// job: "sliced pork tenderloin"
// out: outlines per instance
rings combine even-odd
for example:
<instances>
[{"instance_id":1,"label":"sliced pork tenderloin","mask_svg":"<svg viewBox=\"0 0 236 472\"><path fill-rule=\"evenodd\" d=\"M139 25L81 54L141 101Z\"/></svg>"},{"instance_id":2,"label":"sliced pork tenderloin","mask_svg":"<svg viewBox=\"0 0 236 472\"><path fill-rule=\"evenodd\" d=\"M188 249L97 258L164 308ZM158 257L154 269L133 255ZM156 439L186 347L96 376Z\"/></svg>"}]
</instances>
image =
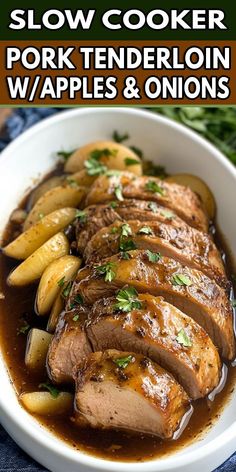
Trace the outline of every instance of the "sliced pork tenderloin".
<instances>
[{"instance_id":1,"label":"sliced pork tenderloin","mask_svg":"<svg viewBox=\"0 0 236 472\"><path fill-rule=\"evenodd\" d=\"M76 384L75 405L76 409L75 420L79 426L88 426L101 429L114 429L154 435L163 438L172 438L186 415L190 413L190 406L188 397L183 389L170 374L145 357L133 353L110 350L103 353L99 352L91 355L86 364L85 368L76 372Z\"/></svg>"},{"instance_id":2,"label":"sliced pork tenderloin","mask_svg":"<svg viewBox=\"0 0 236 472\"><path fill-rule=\"evenodd\" d=\"M189 268L174 260L146 250L135 250L129 252L129 259L122 259L122 254L116 255L102 261L98 264L87 266L79 271L72 288L72 297L80 294L86 304L92 304L101 298L113 295L116 290L130 284L140 293L149 293L153 295L162 296L169 302L191 317L204 328L220 351L224 358L233 359L235 355L235 345L232 307L224 289L200 271Z\"/></svg>"},{"instance_id":3,"label":"sliced pork tenderloin","mask_svg":"<svg viewBox=\"0 0 236 472\"><path fill-rule=\"evenodd\" d=\"M208 231L208 219L203 209L200 199L189 187L185 187L174 183L168 183L156 177L147 177L149 176L136 177L132 174L127 172L121 172L112 176L104 175L98 177L92 186L86 198L86 206L116 200L129 199L152 200L157 203L172 210L181 218L191 226L206 232Z\"/></svg>"}]
</instances>

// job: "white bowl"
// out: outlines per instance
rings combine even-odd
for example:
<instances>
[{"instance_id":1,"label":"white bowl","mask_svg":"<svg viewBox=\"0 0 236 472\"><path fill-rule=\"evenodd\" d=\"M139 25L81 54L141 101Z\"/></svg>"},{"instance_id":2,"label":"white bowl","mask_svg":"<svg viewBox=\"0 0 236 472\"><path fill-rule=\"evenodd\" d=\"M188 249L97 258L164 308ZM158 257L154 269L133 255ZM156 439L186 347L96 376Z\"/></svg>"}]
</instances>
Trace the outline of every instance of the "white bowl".
<instances>
[{"instance_id":1,"label":"white bowl","mask_svg":"<svg viewBox=\"0 0 236 472\"><path fill-rule=\"evenodd\" d=\"M0 230L4 228L11 212L17 205L25 191L31 186L34 178L49 171L55 164L55 152L62 149L70 150L94 140L111 138L112 133L115 129L121 132L127 131L131 137L128 143L134 144L142 149L147 157L155 162L165 165L170 173L190 173L200 176L208 183L216 198L218 211L218 221L235 256L236 253L236 227L235 208L236 170L216 148L186 128L158 115L136 109L124 108L86 108L63 112L36 125L10 144L0 157L0 190L1 212ZM0 357L0 376L1 380L0 397L0 418L3 425L16 442L30 455L53 472L97 471L130 472L156 472L160 471L197 472L202 469L206 472L210 472L230 456L236 448L236 423L235 419L236 403L236 393L231 399L217 423L203 439L165 458L142 463L131 463L113 462L96 458L74 450L52 435L44 428L19 405L8 375L6 366Z\"/></svg>"}]
</instances>

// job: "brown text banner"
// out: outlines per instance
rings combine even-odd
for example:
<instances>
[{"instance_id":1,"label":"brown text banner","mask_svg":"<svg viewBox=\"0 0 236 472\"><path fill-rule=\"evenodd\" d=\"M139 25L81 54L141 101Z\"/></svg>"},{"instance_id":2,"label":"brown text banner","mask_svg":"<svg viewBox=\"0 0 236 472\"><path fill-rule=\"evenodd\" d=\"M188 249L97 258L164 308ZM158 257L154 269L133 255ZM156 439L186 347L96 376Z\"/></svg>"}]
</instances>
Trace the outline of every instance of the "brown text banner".
<instances>
[{"instance_id":1,"label":"brown text banner","mask_svg":"<svg viewBox=\"0 0 236 472\"><path fill-rule=\"evenodd\" d=\"M208 105L213 103L220 104L236 104L236 41L190 41L181 41L177 44L172 41L122 41L32 41L0 41L1 80L0 101L1 105L52 105L56 106L65 105L156 105L197 104Z\"/></svg>"}]
</instances>

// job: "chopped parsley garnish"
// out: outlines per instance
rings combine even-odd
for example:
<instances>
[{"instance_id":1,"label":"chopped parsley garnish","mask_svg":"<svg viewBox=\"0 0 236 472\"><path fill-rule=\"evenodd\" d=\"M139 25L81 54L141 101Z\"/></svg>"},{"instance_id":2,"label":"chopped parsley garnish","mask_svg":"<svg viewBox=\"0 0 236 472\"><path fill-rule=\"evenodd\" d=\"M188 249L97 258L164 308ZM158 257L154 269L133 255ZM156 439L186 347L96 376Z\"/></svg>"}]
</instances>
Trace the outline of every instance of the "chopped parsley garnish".
<instances>
[{"instance_id":1,"label":"chopped parsley garnish","mask_svg":"<svg viewBox=\"0 0 236 472\"><path fill-rule=\"evenodd\" d=\"M176 338L176 340L177 342L185 347L191 347L192 345L191 339L189 337L183 328L179 331L179 332Z\"/></svg>"},{"instance_id":2,"label":"chopped parsley garnish","mask_svg":"<svg viewBox=\"0 0 236 472\"><path fill-rule=\"evenodd\" d=\"M57 284L59 287L63 287L63 286L65 282L65 276L63 276L57 283Z\"/></svg>"},{"instance_id":3,"label":"chopped parsley garnish","mask_svg":"<svg viewBox=\"0 0 236 472\"><path fill-rule=\"evenodd\" d=\"M38 387L40 388L38 389L48 390L51 395L53 398L57 398L59 396L60 392L54 385L49 382L44 382L46 383L40 383Z\"/></svg>"},{"instance_id":4,"label":"chopped parsley garnish","mask_svg":"<svg viewBox=\"0 0 236 472\"><path fill-rule=\"evenodd\" d=\"M117 227L112 227L111 232L110 230L111 234L116 234L119 230L119 228Z\"/></svg>"},{"instance_id":5,"label":"chopped parsley garnish","mask_svg":"<svg viewBox=\"0 0 236 472\"><path fill-rule=\"evenodd\" d=\"M99 275L101 275L105 276L104 280L106 281L104 282L112 282L112 281L115 277L115 271L114 273L115 264L111 262L108 262L103 265L95 267L96 271Z\"/></svg>"},{"instance_id":6,"label":"chopped parsley garnish","mask_svg":"<svg viewBox=\"0 0 236 472\"><path fill-rule=\"evenodd\" d=\"M139 150L141 149L135 146L130 146L130 149L142 159L143 158L143 154L142 150Z\"/></svg>"},{"instance_id":7,"label":"chopped parsley garnish","mask_svg":"<svg viewBox=\"0 0 236 472\"><path fill-rule=\"evenodd\" d=\"M122 187L121 185L117 185L114 189L114 193L117 199L117 200L121 201L125 200L124 199L122 192Z\"/></svg>"},{"instance_id":8,"label":"chopped parsley garnish","mask_svg":"<svg viewBox=\"0 0 236 472\"><path fill-rule=\"evenodd\" d=\"M109 206L114 209L118 206L118 203L114 201L113 201L111 202L110 202Z\"/></svg>"},{"instance_id":9,"label":"chopped parsley garnish","mask_svg":"<svg viewBox=\"0 0 236 472\"><path fill-rule=\"evenodd\" d=\"M129 139L129 135L128 133L120 134L119 132L115 130L113 133L112 137L115 142L120 143L124 142L125 140Z\"/></svg>"},{"instance_id":10,"label":"chopped parsley garnish","mask_svg":"<svg viewBox=\"0 0 236 472\"><path fill-rule=\"evenodd\" d=\"M159 261L161 258L162 257L160 253L158 252L156 253L149 250L146 250L146 252L149 262L155 263Z\"/></svg>"},{"instance_id":11,"label":"chopped parsley garnish","mask_svg":"<svg viewBox=\"0 0 236 472\"><path fill-rule=\"evenodd\" d=\"M91 159L94 159L98 161L104 156L105 157L109 157L113 155L113 156L117 154L117 150L115 149L112 150L108 148L103 148L105 149L93 149L95 150L91 151L90 156Z\"/></svg>"},{"instance_id":12,"label":"chopped parsley garnish","mask_svg":"<svg viewBox=\"0 0 236 472\"><path fill-rule=\"evenodd\" d=\"M192 283L189 277L183 274L174 274L172 277L172 284L174 285L187 286L191 286L192 284Z\"/></svg>"},{"instance_id":13,"label":"chopped parsley garnish","mask_svg":"<svg viewBox=\"0 0 236 472\"><path fill-rule=\"evenodd\" d=\"M77 321L79 320L79 314L77 314L71 319L76 322Z\"/></svg>"},{"instance_id":14,"label":"chopped parsley garnish","mask_svg":"<svg viewBox=\"0 0 236 472\"><path fill-rule=\"evenodd\" d=\"M65 151L61 151L57 152L57 154L58 156L63 158L64 161L67 161L70 156L76 151L74 150L72 151L67 152Z\"/></svg>"},{"instance_id":15,"label":"chopped parsley garnish","mask_svg":"<svg viewBox=\"0 0 236 472\"><path fill-rule=\"evenodd\" d=\"M27 322L23 322L25 323L20 327L17 330L17 335L23 334L24 335L28 333L31 327L30 326Z\"/></svg>"},{"instance_id":16,"label":"chopped parsley garnish","mask_svg":"<svg viewBox=\"0 0 236 472\"><path fill-rule=\"evenodd\" d=\"M121 232L119 246L120 251L125 252L131 250L136 249L136 246L134 242L131 238L127 239L126 238L131 235L132 235L132 231L130 227L130 226L126 223L121 226Z\"/></svg>"},{"instance_id":17,"label":"chopped parsley garnish","mask_svg":"<svg viewBox=\"0 0 236 472\"><path fill-rule=\"evenodd\" d=\"M135 250L137 247L133 240L131 239L124 240L123 237L120 241L119 247L120 251L124 252L132 250Z\"/></svg>"},{"instance_id":18,"label":"chopped parsley garnish","mask_svg":"<svg viewBox=\"0 0 236 472\"><path fill-rule=\"evenodd\" d=\"M133 358L132 354L131 356L130 354L129 356L121 358L114 359L113 362L120 368L124 369L129 365Z\"/></svg>"},{"instance_id":19,"label":"chopped parsley garnish","mask_svg":"<svg viewBox=\"0 0 236 472\"><path fill-rule=\"evenodd\" d=\"M69 186L73 188L77 188L78 186L78 184L76 180L69 177L67 177L67 180L66 178L68 185L69 183Z\"/></svg>"},{"instance_id":20,"label":"chopped parsley garnish","mask_svg":"<svg viewBox=\"0 0 236 472\"><path fill-rule=\"evenodd\" d=\"M121 171L116 169L110 169L106 171L106 176L110 177L119 176L121 175Z\"/></svg>"},{"instance_id":21,"label":"chopped parsley garnish","mask_svg":"<svg viewBox=\"0 0 236 472\"><path fill-rule=\"evenodd\" d=\"M158 207L156 203L152 202L151 202L148 204L148 208L154 213L156 213L158 211Z\"/></svg>"},{"instance_id":22,"label":"chopped parsley garnish","mask_svg":"<svg viewBox=\"0 0 236 472\"><path fill-rule=\"evenodd\" d=\"M153 235L153 233L152 229L148 226L143 226L143 227L139 229L138 234L140 234Z\"/></svg>"},{"instance_id":23,"label":"chopped parsley garnish","mask_svg":"<svg viewBox=\"0 0 236 472\"><path fill-rule=\"evenodd\" d=\"M103 149L95 149L90 153L90 157L85 161L84 165L87 170L88 175L95 176L101 175L107 172L107 166L100 162L101 157L108 157L112 155L116 155L117 154L117 150L115 149L113 150L106 148Z\"/></svg>"},{"instance_id":24,"label":"chopped parsley garnish","mask_svg":"<svg viewBox=\"0 0 236 472\"><path fill-rule=\"evenodd\" d=\"M174 214L171 210L165 209L167 210L162 209L164 210L161 210L161 215L168 219L172 219L176 216Z\"/></svg>"},{"instance_id":25,"label":"chopped parsley garnish","mask_svg":"<svg viewBox=\"0 0 236 472\"><path fill-rule=\"evenodd\" d=\"M75 216L75 218L80 220L81 223L85 223L87 219L87 215L86 211L82 210L77 210Z\"/></svg>"},{"instance_id":26,"label":"chopped parsley garnish","mask_svg":"<svg viewBox=\"0 0 236 472\"><path fill-rule=\"evenodd\" d=\"M125 251L121 251L120 254L121 259L128 260L130 259L130 254L129 253Z\"/></svg>"},{"instance_id":27,"label":"chopped parsley garnish","mask_svg":"<svg viewBox=\"0 0 236 472\"><path fill-rule=\"evenodd\" d=\"M130 224L124 223L126 224L122 224L121 229L121 236L127 237L128 236L132 234L132 231L129 225Z\"/></svg>"},{"instance_id":28,"label":"chopped parsley garnish","mask_svg":"<svg viewBox=\"0 0 236 472\"><path fill-rule=\"evenodd\" d=\"M98 160L94 158L90 158L86 160L84 164L86 169L87 169L87 174L91 176L96 176L104 174L107 170L107 166L106 166L98 161Z\"/></svg>"},{"instance_id":29,"label":"chopped parsley garnish","mask_svg":"<svg viewBox=\"0 0 236 472\"><path fill-rule=\"evenodd\" d=\"M162 179L168 176L167 175L167 174L164 166L159 165L155 165L152 161L144 161L143 166L143 171L144 175L153 176L158 177Z\"/></svg>"},{"instance_id":30,"label":"chopped parsley garnish","mask_svg":"<svg viewBox=\"0 0 236 472\"><path fill-rule=\"evenodd\" d=\"M66 285L61 294L61 296L65 299L69 296L72 286L73 282L71 281L69 281Z\"/></svg>"},{"instance_id":31,"label":"chopped parsley garnish","mask_svg":"<svg viewBox=\"0 0 236 472\"><path fill-rule=\"evenodd\" d=\"M134 165L139 164L139 161L136 159L128 157L127 157L124 159L125 163L126 166L130 166Z\"/></svg>"},{"instance_id":32,"label":"chopped parsley garnish","mask_svg":"<svg viewBox=\"0 0 236 472\"><path fill-rule=\"evenodd\" d=\"M161 195L162 197L164 194L164 190L157 182L150 180L145 184L145 189L150 192L155 193L157 193Z\"/></svg>"},{"instance_id":33,"label":"chopped parsley garnish","mask_svg":"<svg viewBox=\"0 0 236 472\"><path fill-rule=\"evenodd\" d=\"M82 305L83 303L83 299L81 295L79 294L77 294L74 298L70 305L70 309L72 309L76 307L78 305Z\"/></svg>"},{"instance_id":34,"label":"chopped parsley garnish","mask_svg":"<svg viewBox=\"0 0 236 472\"><path fill-rule=\"evenodd\" d=\"M129 312L134 309L140 309L142 308L142 304L140 300L138 298L138 293L134 287L129 287L119 290L116 296L117 303L114 305L115 309L125 312Z\"/></svg>"}]
</instances>

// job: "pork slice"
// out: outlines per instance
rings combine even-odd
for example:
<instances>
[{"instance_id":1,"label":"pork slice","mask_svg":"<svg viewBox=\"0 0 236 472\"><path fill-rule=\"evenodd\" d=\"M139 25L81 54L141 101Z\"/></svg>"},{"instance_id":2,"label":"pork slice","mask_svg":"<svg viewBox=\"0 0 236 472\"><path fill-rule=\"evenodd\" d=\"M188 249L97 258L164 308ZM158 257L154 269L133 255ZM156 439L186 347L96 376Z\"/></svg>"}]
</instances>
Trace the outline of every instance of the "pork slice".
<instances>
[{"instance_id":1,"label":"pork slice","mask_svg":"<svg viewBox=\"0 0 236 472\"><path fill-rule=\"evenodd\" d=\"M48 374L52 381L59 384L64 383L69 383L73 380L72 375L74 366L82 364L84 360L92 351L91 347L84 329L84 323L88 315L88 310L82 307L65 313L64 312L59 321L55 333L50 344L47 359L47 368Z\"/></svg>"},{"instance_id":2,"label":"pork slice","mask_svg":"<svg viewBox=\"0 0 236 472\"><path fill-rule=\"evenodd\" d=\"M206 396L210 392L218 385L221 373L221 364L218 352L208 335L196 322L160 297L156 297L146 294L140 294L138 298L141 306L128 312L118 311L116 298L102 299L95 303L88 319L86 331L94 351L102 351L108 349L115 349L140 353L150 358L172 373L191 398L195 399Z\"/></svg>"},{"instance_id":3,"label":"pork slice","mask_svg":"<svg viewBox=\"0 0 236 472\"><path fill-rule=\"evenodd\" d=\"M218 250L209 235L189 226L183 222L181 225L174 225L158 222L160 221L147 221L143 222L132 220L127 220L127 222L117 221L97 232L93 236L88 243L84 252L85 262L98 261L128 249L148 249L152 251L160 252L164 255L175 259L181 263L193 268L200 270L226 288L228 284L225 274L223 263Z\"/></svg>"},{"instance_id":4,"label":"pork slice","mask_svg":"<svg viewBox=\"0 0 236 472\"><path fill-rule=\"evenodd\" d=\"M110 350L103 353L99 352L91 355L84 369L80 370L76 373L76 385L75 404L76 408L75 419L79 426L84 425L102 429L115 429L155 435L164 438L172 438L175 432L180 426L183 419L190 410L188 397L183 389L170 374L148 359L143 356L128 352L122 352Z\"/></svg>"},{"instance_id":5,"label":"pork slice","mask_svg":"<svg viewBox=\"0 0 236 472\"><path fill-rule=\"evenodd\" d=\"M235 354L235 345L232 308L225 290L200 271L186 267L173 259L158 256L160 255L143 250L129 251L129 260L123 259L118 255L103 260L100 264L88 266L78 272L77 277L72 289L73 296L80 293L87 304L93 304L97 299L113 295L116 290L128 284L132 286L140 293L147 293L162 296L169 302L191 317L204 328L220 351L225 359L233 359Z\"/></svg>"},{"instance_id":6,"label":"pork slice","mask_svg":"<svg viewBox=\"0 0 236 472\"><path fill-rule=\"evenodd\" d=\"M145 176L140 177L136 177L132 174L125 172L121 172L117 175L109 176L105 175L99 176L91 187L86 199L86 205L102 203L116 199L121 200L122 198L129 199L152 200L174 211L176 214L190 225L206 232L208 229L208 219L203 209L200 199L189 187L185 187L174 183L165 182L158 178Z\"/></svg>"},{"instance_id":7,"label":"pork slice","mask_svg":"<svg viewBox=\"0 0 236 472\"><path fill-rule=\"evenodd\" d=\"M128 220L132 214L132 219L140 221L159 221L168 224L176 225L180 226L185 224L173 211L168 210L164 207L152 201L146 201L131 199L129 200L117 201L104 204L98 204L87 207L84 211L81 218L77 218L76 223L76 233L77 247L80 254L83 254L86 247L92 237L102 228L108 226L118 220Z\"/></svg>"}]
</instances>

